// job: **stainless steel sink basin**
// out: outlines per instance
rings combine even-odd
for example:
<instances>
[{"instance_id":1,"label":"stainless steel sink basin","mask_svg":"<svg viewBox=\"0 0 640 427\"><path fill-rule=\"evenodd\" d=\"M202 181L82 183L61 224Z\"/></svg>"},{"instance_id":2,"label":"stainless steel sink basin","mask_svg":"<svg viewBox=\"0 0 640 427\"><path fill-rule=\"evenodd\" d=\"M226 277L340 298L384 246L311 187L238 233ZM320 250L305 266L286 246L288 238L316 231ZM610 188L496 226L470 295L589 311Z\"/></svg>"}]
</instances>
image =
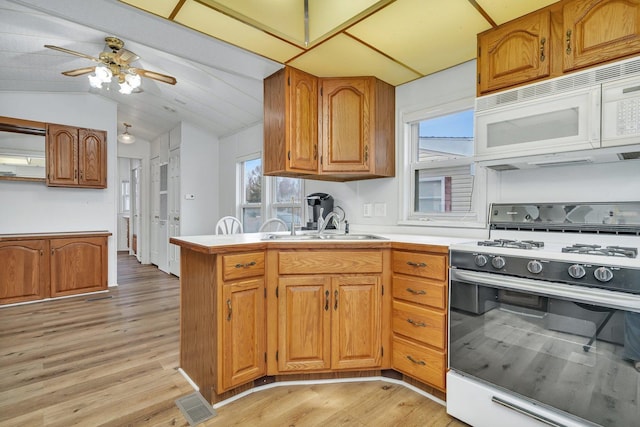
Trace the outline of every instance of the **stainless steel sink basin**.
<instances>
[{"instance_id":1,"label":"stainless steel sink basin","mask_svg":"<svg viewBox=\"0 0 640 427\"><path fill-rule=\"evenodd\" d=\"M293 236L286 234L269 234L262 238L262 240L277 241L320 241L324 240L339 241L355 241L378 240L388 240L387 238L370 234L302 234Z\"/></svg>"}]
</instances>

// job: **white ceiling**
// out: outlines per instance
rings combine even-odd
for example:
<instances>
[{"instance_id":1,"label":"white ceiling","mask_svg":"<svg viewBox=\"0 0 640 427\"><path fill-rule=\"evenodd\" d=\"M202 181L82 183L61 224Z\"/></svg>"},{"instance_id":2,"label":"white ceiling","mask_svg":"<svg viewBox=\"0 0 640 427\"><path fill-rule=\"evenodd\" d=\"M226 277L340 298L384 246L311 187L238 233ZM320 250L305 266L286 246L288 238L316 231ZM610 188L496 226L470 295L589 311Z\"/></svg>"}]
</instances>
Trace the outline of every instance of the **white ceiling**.
<instances>
[{"instance_id":1,"label":"white ceiling","mask_svg":"<svg viewBox=\"0 0 640 427\"><path fill-rule=\"evenodd\" d=\"M90 0L0 0L0 91L91 92L118 101L118 129L123 130L122 122L131 123L130 133L150 141L185 120L208 130L218 136L224 136L262 121L263 107L262 80L287 63L320 76L365 74L373 75L397 85L472 59L475 55L475 34L551 3L556 0L349 0L350 8L337 19L330 15L320 37L312 32L310 46L300 45L299 24L296 37L286 38L287 27L277 28L280 23L290 25L289 13L299 13L301 0ZM174 76L179 82L174 86L143 78L142 94L120 95L116 86L110 90L90 89L87 76L67 77L60 72L95 65L90 60L44 48L46 43L97 57L103 50L105 36L115 36L124 40L126 48L141 57L133 66ZM333 0L329 3L337 7L345 0ZM312 10L320 0L309 0ZM278 13L263 7L268 2ZM425 28L438 33L425 33Z\"/></svg>"}]
</instances>

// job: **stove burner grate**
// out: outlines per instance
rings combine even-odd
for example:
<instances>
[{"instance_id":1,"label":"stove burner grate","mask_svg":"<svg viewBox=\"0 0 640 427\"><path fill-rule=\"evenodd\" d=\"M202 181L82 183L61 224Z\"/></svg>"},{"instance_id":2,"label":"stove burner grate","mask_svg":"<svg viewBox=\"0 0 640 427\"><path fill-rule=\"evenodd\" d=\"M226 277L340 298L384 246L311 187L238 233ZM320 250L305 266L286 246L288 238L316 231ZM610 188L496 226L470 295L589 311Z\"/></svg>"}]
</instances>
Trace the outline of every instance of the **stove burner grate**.
<instances>
[{"instance_id":1,"label":"stove burner grate","mask_svg":"<svg viewBox=\"0 0 640 427\"><path fill-rule=\"evenodd\" d=\"M522 249L526 249L543 248L545 243L540 241L526 240L520 241L516 240L504 239L496 239L492 240L479 241L477 244L480 246L499 247Z\"/></svg>"},{"instance_id":2,"label":"stove burner grate","mask_svg":"<svg viewBox=\"0 0 640 427\"><path fill-rule=\"evenodd\" d=\"M594 255L615 256L622 256L630 258L636 258L638 254L638 248L615 246L600 247L600 245L582 244L574 244L574 245L562 248L562 252L567 253L590 254Z\"/></svg>"}]
</instances>

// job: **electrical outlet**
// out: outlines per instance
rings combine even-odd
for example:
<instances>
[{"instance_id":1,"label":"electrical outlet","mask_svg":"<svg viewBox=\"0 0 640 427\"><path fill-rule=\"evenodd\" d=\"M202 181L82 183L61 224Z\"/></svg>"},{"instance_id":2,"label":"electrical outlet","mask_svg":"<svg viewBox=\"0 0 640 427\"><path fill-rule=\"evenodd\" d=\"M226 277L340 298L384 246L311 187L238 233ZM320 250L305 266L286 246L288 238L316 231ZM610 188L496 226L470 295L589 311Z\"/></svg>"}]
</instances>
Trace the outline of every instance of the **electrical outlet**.
<instances>
[{"instance_id":1,"label":"electrical outlet","mask_svg":"<svg viewBox=\"0 0 640 427\"><path fill-rule=\"evenodd\" d=\"M374 206L374 216L378 217L382 217L386 216L386 203L375 203Z\"/></svg>"},{"instance_id":2,"label":"electrical outlet","mask_svg":"<svg viewBox=\"0 0 640 427\"><path fill-rule=\"evenodd\" d=\"M188 200L193 200L195 199L195 195L193 194L185 194L185 199Z\"/></svg>"},{"instance_id":3,"label":"electrical outlet","mask_svg":"<svg viewBox=\"0 0 640 427\"><path fill-rule=\"evenodd\" d=\"M367 203L363 204L363 216L366 217L371 217L372 215L372 204L370 203Z\"/></svg>"}]
</instances>

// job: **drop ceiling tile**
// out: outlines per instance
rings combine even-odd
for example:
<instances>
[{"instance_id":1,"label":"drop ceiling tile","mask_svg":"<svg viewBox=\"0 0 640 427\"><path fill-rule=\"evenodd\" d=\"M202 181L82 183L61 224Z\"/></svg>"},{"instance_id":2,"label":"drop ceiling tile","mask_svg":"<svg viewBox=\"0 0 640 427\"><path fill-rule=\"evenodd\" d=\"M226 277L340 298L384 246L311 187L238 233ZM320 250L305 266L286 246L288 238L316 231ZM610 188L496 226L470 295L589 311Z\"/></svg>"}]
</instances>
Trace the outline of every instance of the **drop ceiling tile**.
<instances>
[{"instance_id":1,"label":"drop ceiling tile","mask_svg":"<svg viewBox=\"0 0 640 427\"><path fill-rule=\"evenodd\" d=\"M480 7L499 25L557 2L559 0L520 0L516 1L494 0L476 0Z\"/></svg>"},{"instance_id":2,"label":"drop ceiling tile","mask_svg":"<svg viewBox=\"0 0 640 427\"><path fill-rule=\"evenodd\" d=\"M403 64L424 75L468 61L476 57L477 34L489 28L489 24L475 8L466 0L448 0L445 5L441 2L418 0L397 0L397 1L352 27L347 32L365 43L373 46Z\"/></svg>"},{"instance_id":3,"label":"drop ceiling tile","mask_svg":"<svg viewBox=\"0 0 640 427\"><path fill-rule=\"evenodd\" d=\"M151 13L165 18L168 18L171 14L176 6L180 2L177 0L119 0L122 2Z\"/></svg>"},{"instance_id":4,"label":"drop ceiling tile","mask_svg":"<svg viewBox=\"0 0 640 427\"><path fill-rule=\"evenodd\" d=\"M303 51L302 50L286 42L269 35L264 32L210 8L193 0L187 0L180 9L174 20L179 23L237 46L282 63Z\"/></svg>"},{"instance_id":5,"label":"drop ceiling tile","mask_svg":"<svg viewBox=\"0 0 640 427\"><path fill-rule=\"evenodd\" d=\"M199 0L200 2L237 19L291 42L303 48L305 47L305 28L304 1L300 0ZM394 0L308 0L308 14L309 42L307 46L311 46L333 34L358 19L361 14L379 8Z\"/></svg>"},{"instance_id":6,"label":"drop ceiling tile","mask_svg":"<svg viewBox=\"0 0 640 427\"><path fill-rule=\"evenodd\" d=\"M380 79L395 86L422 76L388 58L354 39L348 36L340 34L323 43L287 64L320 77L353 76L368 76L375 75Z\"/></svg>"}]
</instances>

